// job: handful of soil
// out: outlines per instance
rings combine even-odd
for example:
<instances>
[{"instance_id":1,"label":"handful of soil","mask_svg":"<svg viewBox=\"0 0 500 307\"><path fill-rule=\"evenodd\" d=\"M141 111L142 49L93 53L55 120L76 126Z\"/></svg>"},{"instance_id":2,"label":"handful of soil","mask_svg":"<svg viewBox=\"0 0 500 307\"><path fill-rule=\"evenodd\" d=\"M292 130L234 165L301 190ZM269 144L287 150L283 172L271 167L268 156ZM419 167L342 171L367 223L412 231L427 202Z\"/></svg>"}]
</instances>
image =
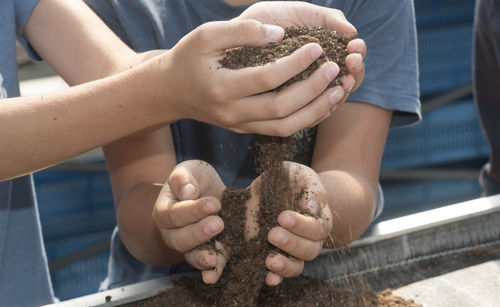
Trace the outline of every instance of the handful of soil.
<instances>
[{"instance_id":1,"label":"handful of soil","mask_svg":"<svg viewBox=\"0 0 500 307\"><path fill-rule=\"evenodd\" d=\"M276 89L278 91L296 82L307 78L318 68L325 62L330 61L337 63L340 69L338 76L330 83L329 87L341 84L340 78L346 74L345 59L347 55L347 43L355 37L345 35L320 27L293 26L285 28L285 36L281 42L271 43L264 47L249 47L249 46L228 50L225 55L220 61L221 67L232 69L240 69L250 67L261 66L273 62L282 57L288 56L301 47L309 43L318 43L324 50L323 54L305 70L283 84Z\"/></svg>"}]
</instances>

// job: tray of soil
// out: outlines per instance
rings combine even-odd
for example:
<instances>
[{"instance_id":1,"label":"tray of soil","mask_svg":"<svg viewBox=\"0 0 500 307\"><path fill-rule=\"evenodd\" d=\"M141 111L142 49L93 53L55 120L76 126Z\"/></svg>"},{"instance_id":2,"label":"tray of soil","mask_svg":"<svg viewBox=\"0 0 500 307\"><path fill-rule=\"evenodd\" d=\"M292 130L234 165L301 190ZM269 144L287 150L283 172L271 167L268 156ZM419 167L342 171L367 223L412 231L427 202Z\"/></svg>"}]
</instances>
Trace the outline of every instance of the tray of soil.
<instances>
[{"instance_id":1,"label":"tray of soil","mask_svg":"<svg viewBox=\"0 0 500 307\"><path fill-rule=\"evenodd\" d=\"M326 250L315 260L307 263L302 276L296 279L285 280L282 286L275 288L263 287L260 294L272 299L278 297L285 302L287 295L300 307L309 290L323 289L315 294L317 299L338 299L340 306L349 306L342 301L370 303L377 297L377 306L405 306L412 299L424 306L475 306L466 302L483 302L477 306L495 306L486 304L499 294L491 289L500 285L497 272L500 258L500 195L473 200L377 223L361 238L344 248ZM167 276L61 302L47 307L110 306L145 306L149 302L151 306L159 302L165 306L172 306L166 301L184 299L180 306L197 306L191 301L209 295L199 273ZM453 296L464 298L459 305L441 305L444 299ZM336 306L332 301L317 306ZM203 302L213 302L213 298L203 298ZM283 289L288 292L287 287L291 290L289 294L282 294ZM301 287L298 291L290 282ZM314 306L312 299L309 306ZM390 302L394 305L383 305Z\"/></svg>"}]
</instances>

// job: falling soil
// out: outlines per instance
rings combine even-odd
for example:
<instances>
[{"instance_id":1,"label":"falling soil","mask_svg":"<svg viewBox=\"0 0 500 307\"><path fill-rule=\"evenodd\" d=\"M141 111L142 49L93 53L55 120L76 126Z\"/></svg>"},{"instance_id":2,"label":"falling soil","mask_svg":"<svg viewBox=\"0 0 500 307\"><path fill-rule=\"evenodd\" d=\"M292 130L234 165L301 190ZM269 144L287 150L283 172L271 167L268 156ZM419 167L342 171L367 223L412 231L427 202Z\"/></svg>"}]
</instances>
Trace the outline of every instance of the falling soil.
<instances>
[{"instance_id":1,"label":"falling soil","mask_svg":"<svg viewBox=\"0 0 500 307\"><path fill-rule=\"evenodd\" d=\"M260 178L249 188L240 190L229 187L224 191L221 201L222 208L219 214L225 223L224 231L202 247L218 253L228 253L229 260L219 281L213 285L204 284L198 275L185 277L175 282L176 286L154 297L136 304L133 306L304 306L419 306L410 301L395 297L388 291L378 294L372 291L355 291L344 289L335 289L323 281L303 276L284 280L279 286L270 287L265 284L265 277L268 272L265 263L266 256L278 253L286 254L268 242L267 235L270 229L278 225L277 218L283 210L292 210L319 218L304 206L308 199L308 191L298 183L288 169L284 166L283 161L293 161L294 144L292 138L285 138L256 135L257 154L256 161L256 170ZM340 74L329 86L340 84L340 77L346 73L345 62L347 44L351 38L319 27L290 27L285 29L285 37L281 43L272 43L265 47L245 47L228 50L225 56L220 62L223 67L234 69L267 64L288 55L306 43L315 42L320 44L324 50L322 56L304 71L276 89L280 90L311 75L325 61L334 61L340 66ZM250 210L246 205L254 199L258 204L255 209ZM257 225L251 226L245 222L248 218L254 220ZM216 240L222 244L223 250L214 248ZM254 236L248 237L253 230Z\"/></svg>"}]
</instances>

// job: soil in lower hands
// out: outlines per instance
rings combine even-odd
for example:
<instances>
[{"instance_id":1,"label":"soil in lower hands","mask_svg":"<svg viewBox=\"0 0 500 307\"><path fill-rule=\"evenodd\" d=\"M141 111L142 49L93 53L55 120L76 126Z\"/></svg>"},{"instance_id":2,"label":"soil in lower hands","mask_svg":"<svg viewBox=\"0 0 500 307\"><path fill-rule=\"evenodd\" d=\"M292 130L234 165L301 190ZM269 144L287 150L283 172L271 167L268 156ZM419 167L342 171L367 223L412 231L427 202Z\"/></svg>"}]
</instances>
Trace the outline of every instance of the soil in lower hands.
<instances>
[{"instance_id":1,"label":"soil in lower hands","mask_svg":"<svg viewBox=\"0 0 500 307\"><path fill-rule=\"evenodd\" d=\"M224 192L221 200L223 209L219 213L225 224L225 230L214 239L220 242L230 254L230 259L218 283L214 285L204 284L199 275L186 277L175 282L175 287L150 299L135 304L139 306L304 306L419 306L411 302L392 296L389 291L378 294L372 291L362 291L358 292L342 289L335 289L323 281L303 276L286 280L277 287L269 287L265 285L266 268L265 259L270 254L281 252L268 242L267 237L269 230L277 225L277 217L283 211L288 209L315 216L300 206L307 196L305 188L301 188L283 165L282 161L293 160L293 145L290 138L271 137L256 135L257 154L257 173L262 176L260 183L256 188L259 199L259 209L252 212L257 222L257 236L249 240L244 240L246 212L246 202L252 197L249 189L239 190L228 187ZM238 69L251 66L263 65L288 55L306 43L317 42L323 47L324 53L320 58L303 72L275 89L280 90L293 83L308 77L323 63L329 60L337 63L341 69L339 75L329 86L340 85L340 77L346 73L344 60L347 54L346 47L351 38L319 27L288 27L283 42L270 44L264 48L246 47L229 50L220 62L224 68ZM214 240L208 244L215 252L225 252L216 250Z\"/></svg>"}]
</instances>

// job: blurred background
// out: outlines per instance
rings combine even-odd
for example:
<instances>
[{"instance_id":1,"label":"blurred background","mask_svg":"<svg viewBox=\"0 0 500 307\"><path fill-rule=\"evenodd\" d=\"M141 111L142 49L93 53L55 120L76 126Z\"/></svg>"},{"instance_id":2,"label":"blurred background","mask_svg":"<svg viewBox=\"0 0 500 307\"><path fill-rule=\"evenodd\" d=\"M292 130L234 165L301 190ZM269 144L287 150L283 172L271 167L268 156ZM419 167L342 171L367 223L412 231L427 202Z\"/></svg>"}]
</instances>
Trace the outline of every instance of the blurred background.
<instances>
[{"instance_id":1,"label":"blurred background","mask_svg":"<svg viewBox=\"0 0 500 307\"><path fill-rule=\"evenodd\" d=\"M383 159L381 178L385 199L385 208L380 221L479 197L482 193L477 181L479 169L487 160L489 149L482 133L472 95L471 82L472 28L475 0L415 0L418 33L421 99L423 104L423 120L415 126L391 130ZM63 300L95 292L106 273L109 239L115 222L111 189L101 150L95 150L67 162L34 174L44 237L56 296ZM22 95L30 95L65 88L66 84L44 63L32 63L19 48L18 59Z\"/></svg>"}]
</instances>

